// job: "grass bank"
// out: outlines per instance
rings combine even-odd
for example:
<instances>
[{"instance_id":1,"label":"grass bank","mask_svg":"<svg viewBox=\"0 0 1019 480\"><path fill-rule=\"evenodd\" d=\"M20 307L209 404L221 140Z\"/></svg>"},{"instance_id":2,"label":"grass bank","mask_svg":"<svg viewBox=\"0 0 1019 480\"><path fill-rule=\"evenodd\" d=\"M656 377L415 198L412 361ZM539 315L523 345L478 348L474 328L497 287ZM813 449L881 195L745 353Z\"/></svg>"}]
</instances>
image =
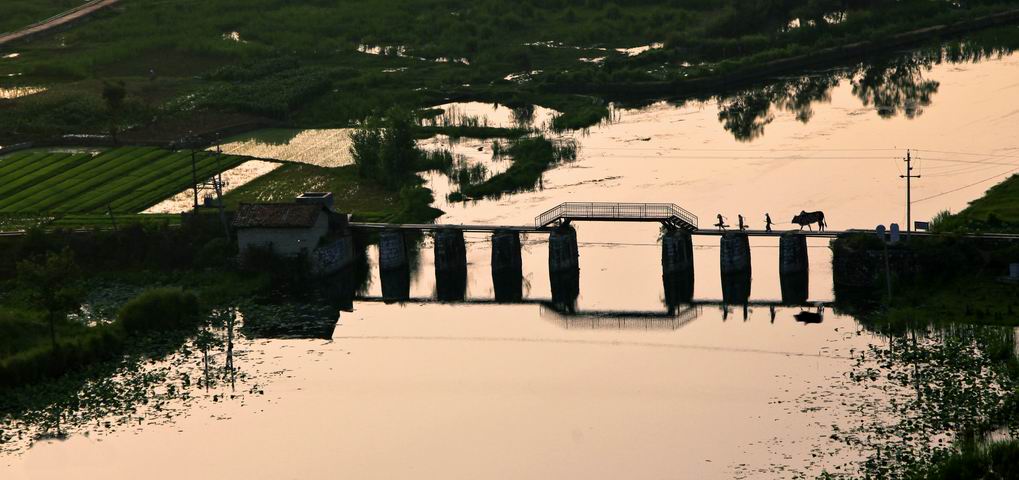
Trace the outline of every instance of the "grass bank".
<instances>
[{"instance_id":1,"label":"grass bank","mask_svg":"<svg viewBox=\"0 0 1019 480\"><path fill-rule=\"evenodd\" d=\"M971 202L968 207L957 213L943 212L936 216L932 223L931 229L938 232L953 233L980 232L1019 232L1019 175L1012 175L1004 181L992 187L981 197Z\"/></svg>"},{"instance_id":2,"label":"grass bank","mask_svg":"<svg viewBox=\"0 0 1019 480\"><path fill-rule=\"evenodd\" d=\"M431 207L432 198L431 191L416 185L402 191L393 191L382 188L364 180L360 177L356 166L330 168L298 163L288 163L282 167L226 194L224 200L229 208L234 209L241 203L274 202L289 202L302 193L310 191L333 191L336 211L353 212L355 221L383 222L388 221L429 222L443 213Z\"/></svg>"}]
</instances>

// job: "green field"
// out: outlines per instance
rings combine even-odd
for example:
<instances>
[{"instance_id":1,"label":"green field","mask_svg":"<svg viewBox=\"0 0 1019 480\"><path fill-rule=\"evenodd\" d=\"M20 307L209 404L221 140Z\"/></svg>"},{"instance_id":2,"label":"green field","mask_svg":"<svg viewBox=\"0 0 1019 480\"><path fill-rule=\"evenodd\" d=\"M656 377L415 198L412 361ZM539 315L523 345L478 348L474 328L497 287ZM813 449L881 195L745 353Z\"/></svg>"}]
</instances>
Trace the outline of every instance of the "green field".
<instances>
[{"instance_id":1,"label":"green field","mask_svg":"<svg viewBox=\"0 0 1019 480\"><path fill-rule=\"evenodd\" d=\"M6 32L13 31L43 20L70 9L84 4L87 0L4 0L0 6L0 32Z\"/></svg>"},{"instance_id":2,"label":"green field","mask_svg":"<svg viewBox=\"0 0 1019 480\"><path fill-rule=\"evenodd\" d=\"M131 214L140 212L192 186L192 168L190 151L175 152L153 147L121 147L97 154L87 153L53 153L41 151L20 152L0 158L0 215L46 214L72 218L66 214L101 214L110 210L118 214ZM197 157L196 168L199 181L204 181L216 174L234 167L245 161L247 157L225 155L218 157L212 153L200 152Z\"/></svg>"},{"instance_id":3,"label":"green field","mask_svg":"<svg viewBox=\"0 0 1019 480\"><path fill-rule=\"evenodd\" d=\"M881 42L903 32L962 21L1019 6L1019 0L960 2L920 0L841 1L837 0L699 0L647 1L599 0L514 1L502 0L336 0L330 1L212 0L181 3L162 0L133 0L94 15L88 22L25 42L0 47L0 55L13 51L21 55L0 61L0 87L41 86L49 90L0 105L0 143L48 138L67 133L106 133L112 117L100 94L106 81L123 81L129 93L115 121L136 128L123 134L163 139L253 119L269 119L289 127L314 128L346 126L394 106L413 109L466 98L510 104L539 104L564 113L555 123L562 128L584 128L608 116L607 100L647 96L644 86L702 79L709 84L727 72L751 70L771 61L865 41ZM29 1L0 2L0 18L16 13L14 8ZM671 93L688 97L692 92L678 86Z\"/></svg>"}]
</instances>

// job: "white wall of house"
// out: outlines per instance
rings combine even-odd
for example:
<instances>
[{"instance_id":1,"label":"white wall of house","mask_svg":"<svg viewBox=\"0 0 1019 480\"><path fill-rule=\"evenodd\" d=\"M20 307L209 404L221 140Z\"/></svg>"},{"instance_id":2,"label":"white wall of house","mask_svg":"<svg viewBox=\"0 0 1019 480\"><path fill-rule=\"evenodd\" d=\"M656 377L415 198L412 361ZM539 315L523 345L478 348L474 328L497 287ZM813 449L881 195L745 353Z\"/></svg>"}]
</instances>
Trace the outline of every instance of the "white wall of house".
<instances>
[{"instance_id":1,"label":"white wall of house","mask_svg":"<svg viewBox=\"0 0 1019 480\"><path fill-rule=\"evenodd\" d=\"M295 256L300 253L302 249L306 250L309 254L318 246L321 239L328 231L328 217L323 211L318 217L313 227L309 228L240 228L237 233L239 250L243 253L251 246L265 247L271 244L273 249L277 254L287 256Z\"/></svg>"}]
</instances>

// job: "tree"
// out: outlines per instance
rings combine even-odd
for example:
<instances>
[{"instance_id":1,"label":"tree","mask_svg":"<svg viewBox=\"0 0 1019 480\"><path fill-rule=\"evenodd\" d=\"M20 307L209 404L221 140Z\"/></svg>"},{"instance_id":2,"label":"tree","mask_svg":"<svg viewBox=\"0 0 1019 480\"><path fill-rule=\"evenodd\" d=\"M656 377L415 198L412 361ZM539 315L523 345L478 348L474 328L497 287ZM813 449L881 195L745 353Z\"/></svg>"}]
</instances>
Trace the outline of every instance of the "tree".
<instances>
[{"instance_id":1,"label":"tree","mask_svg":"<svg viewBox=\"0 0 1019 480\"><path fill-rule=\"evenodd\" d=\"M110 116L109 132L115 143L118 129L119 115L124 103L127 93L125 85L121 80L116 82L104 82L102 96L107 106Z\"/></svg>"},{"instance_id":2,"label":"tree","mask_svg":"<svg viewBox=\"0 0 1019 480\"><path fill-rule=\"evenodd\" d=\"M77 284L80 276L80 272L71 250L65 249L59 253L50 253L38 261L26 260L19 262L17 269L19 282L28 293L29 302L35 307L45 311L49 325L52 347L57 349L56 322L66 320L66 315L80 307L83 295Z\"/></svg>"},{"instance_id":3,"label":"tree","mask_svg":"<svg viewBox=\"0 0 1019 480\"><path fill-rule=\"evenodd\" d=\"M350 150L361 177L368 179L392 191L397 191L413 179L416 164L421 155L414 138L412 117L404 111L391 110L383 121L372 120L352 134L352 145Z\"/></svg>"}]
</instances>

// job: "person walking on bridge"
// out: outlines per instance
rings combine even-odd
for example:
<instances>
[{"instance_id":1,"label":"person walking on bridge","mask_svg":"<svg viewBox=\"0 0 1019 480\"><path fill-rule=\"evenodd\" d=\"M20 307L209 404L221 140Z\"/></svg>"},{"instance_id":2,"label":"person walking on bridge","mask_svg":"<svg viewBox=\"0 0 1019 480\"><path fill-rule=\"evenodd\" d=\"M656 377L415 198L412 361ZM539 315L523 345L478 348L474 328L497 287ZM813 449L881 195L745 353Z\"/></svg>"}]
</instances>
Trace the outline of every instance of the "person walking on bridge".
<instances>
[{"instance_id":1,"label":"person walking on bridge","mask_svg":"<svg viewBox=\"0 0 1019 480\"><path fill-rule=\"evenodd\" d=\"M765 218L766 224L766 231L768 232L772 232L772 227L773 223L772 221L769 213L766 213L766 220Z\"/></svg>"},{"instance_id":2,"label":"person walking on bridge","mask_svg":"<svg viewBox=\"0 0 1019 480\"><path fill-rule=\"evenodd\" d=\"M740 214L738 216L738 223L739 229L740 231L744 231L748 228L748 224L747 226L744 221L744 217Z\"/></svg>"},{"instance_id":3,"label":"person walking on bridge","mask_svg":"<svg viewBox=\"0 0 1019 480\"><path fill-rule=\"evenodd\" d=\"M714 225L720 230L724 231L727 226L724 222L724 218L721 214L717 214L718 223Z\"/></svg>"}]
</instances>

